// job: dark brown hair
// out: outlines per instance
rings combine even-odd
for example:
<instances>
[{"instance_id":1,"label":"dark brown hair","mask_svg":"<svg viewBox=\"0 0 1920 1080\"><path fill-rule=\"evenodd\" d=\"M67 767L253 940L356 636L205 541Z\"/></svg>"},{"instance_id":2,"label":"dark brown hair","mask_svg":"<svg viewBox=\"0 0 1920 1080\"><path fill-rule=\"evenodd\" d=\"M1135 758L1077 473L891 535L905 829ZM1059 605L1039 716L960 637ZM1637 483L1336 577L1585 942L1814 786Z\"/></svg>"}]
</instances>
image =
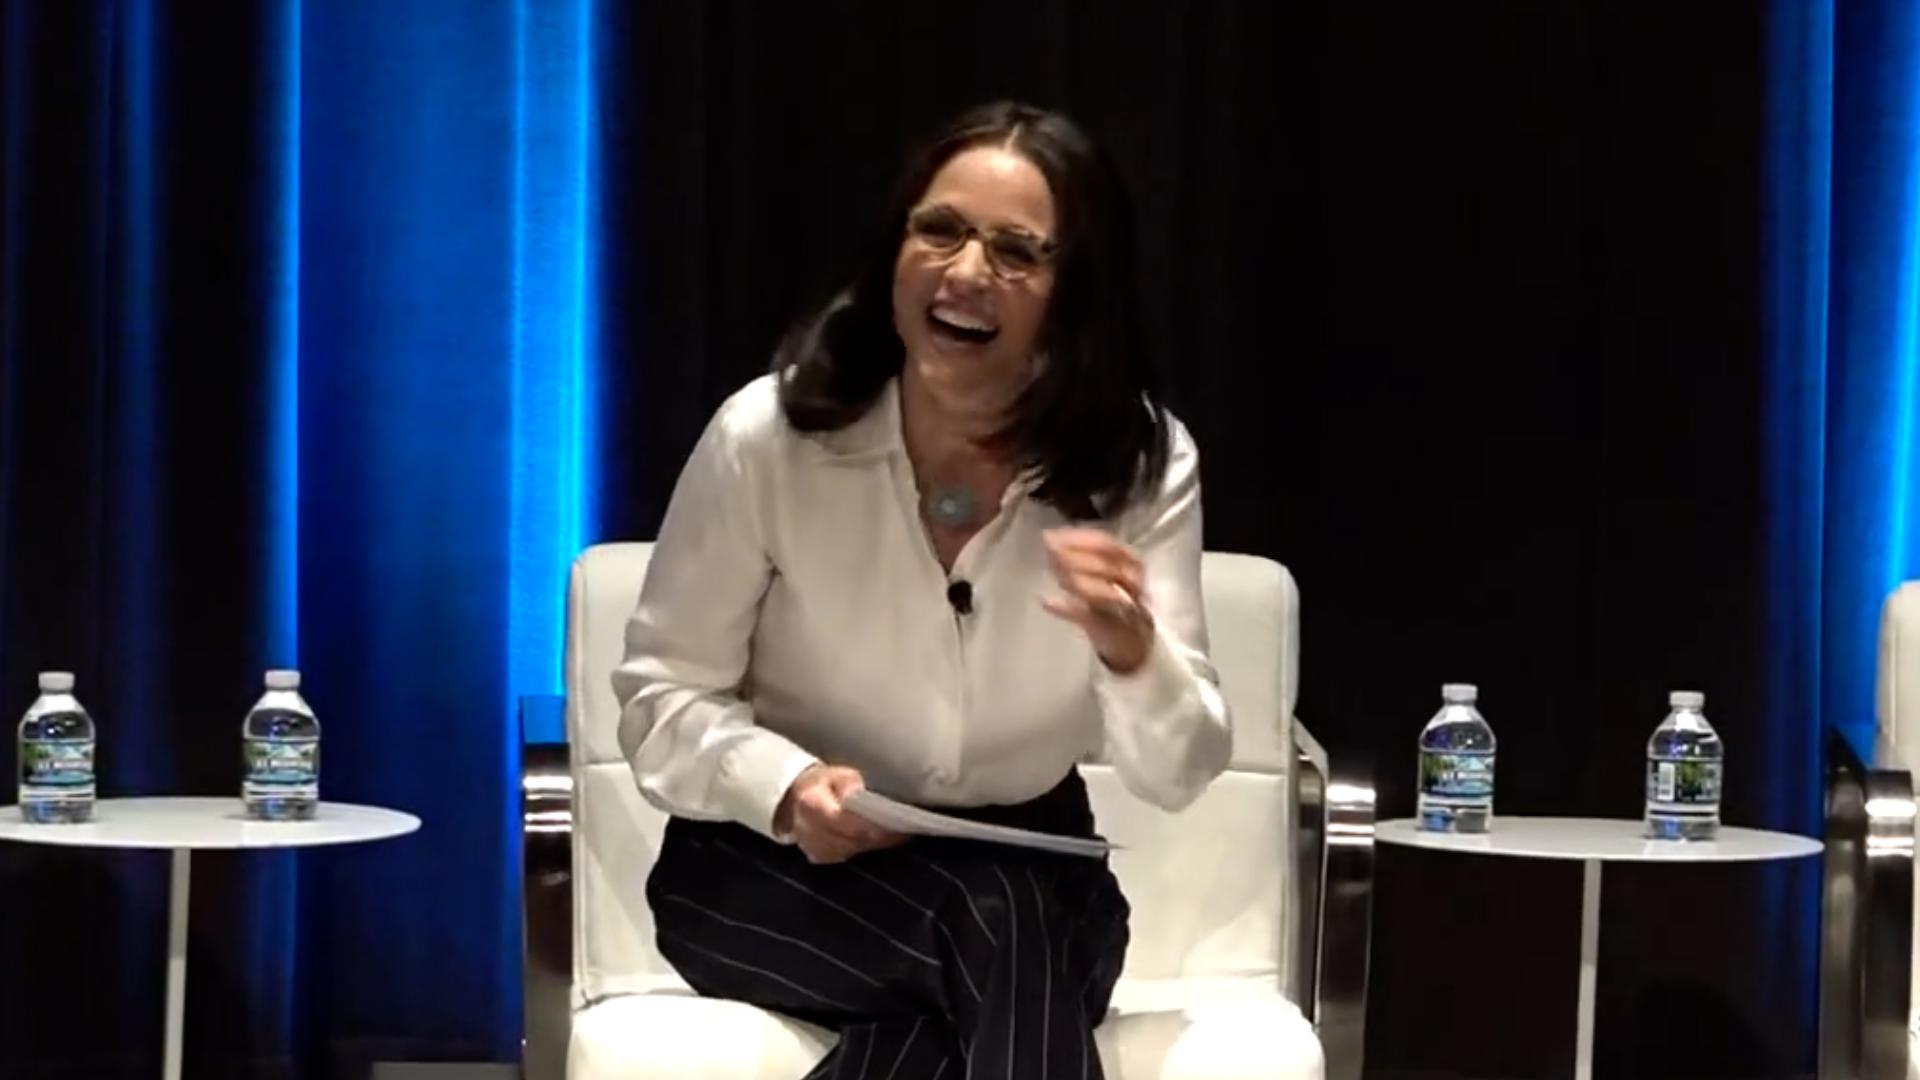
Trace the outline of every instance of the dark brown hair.
<instances>
[{"instance_id":1,"label":"dark brown hair","mask_svg":"<svg viewBox=\"0 0 1920 1080\"><path fill-rule=\"evenodd\" d=\"M1159 481L1168 458L1169 422L1140 317L1133 217L1128 197L1115 167L1076 123L1058 113L1008 101L971 108L911 158L859 265L857 279L787 334L774 356L787 421L801 431L838 430L864 415L904 361L904 347L893 324L892 293L894 270L909 213L941 167L961 152L982 145L1003 146L1032 162L1045 177L1055 204L1059 247L1054 287L1039 341L1049 360L1019 401L1003 436L1014 449L1019 468L1038 477L1035 497L1078 519L1118 516L1142 485Z\"/></svg>"}]
</instances>

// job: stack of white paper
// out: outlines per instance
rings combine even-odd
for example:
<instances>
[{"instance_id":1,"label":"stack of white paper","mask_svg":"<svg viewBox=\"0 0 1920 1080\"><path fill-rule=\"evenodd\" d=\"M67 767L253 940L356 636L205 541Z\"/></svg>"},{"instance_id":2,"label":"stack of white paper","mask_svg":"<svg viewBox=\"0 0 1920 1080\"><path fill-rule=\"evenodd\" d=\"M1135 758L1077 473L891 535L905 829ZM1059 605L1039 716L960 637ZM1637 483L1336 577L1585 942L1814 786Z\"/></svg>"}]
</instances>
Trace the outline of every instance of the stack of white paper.
<instances>
[{"instance_id":1,"label":"stack of white paper","mask_svg":"<svg viewBox=\"0 0 1920 1080\"><path fill-rule=\"evenodd\" d=\"M1078 838L977 822L941 814L897 801L870 791L860 790L847 797L842 804L849 810L874 823L901 833L986 841L1065 854L1096 858L1104 857L1114 846L1103 840Z\"/></svg>"}]
</instances>

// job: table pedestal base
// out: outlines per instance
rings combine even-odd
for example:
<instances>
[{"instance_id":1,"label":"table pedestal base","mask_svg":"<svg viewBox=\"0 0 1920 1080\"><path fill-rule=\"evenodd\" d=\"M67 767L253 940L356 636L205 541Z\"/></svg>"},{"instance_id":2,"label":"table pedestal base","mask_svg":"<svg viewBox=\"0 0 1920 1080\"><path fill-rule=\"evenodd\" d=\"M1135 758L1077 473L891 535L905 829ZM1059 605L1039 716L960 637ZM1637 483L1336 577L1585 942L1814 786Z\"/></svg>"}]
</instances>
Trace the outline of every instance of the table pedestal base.
<instances>
[{"instance_id":1,"label":"table pedestal base","mask_svg":"<svg viewBox=\"0 0 1920 1080\"><path fill-rule=\"evenodd\" d=\"M187 934L190 887L191 849L176 848L171 850L171 869L168 910L169 914L167 954L163 1080L181 1080L187 959Z\"/></svg>"},{"instance_id":2,"label":"table pedestal base","mask_svg":"<svg viewBox=\"0 0 1920 1080\"><path fill-rule=\"evenodd\" d=\"M163 1064L164 1080L181 1080L187 967L191 858L193 849L236 851L303 848L374 841L410 834L421 826L418 817L384 808L325 802L313 821L263 823L246 817L238 799L218 797L152 797L96 800L93 821L78 825L46 826L24 821L17 806L0 806L0 841L83 848L165 851L170 853Z\"/></svg>"},{"instance_id":3,"label":"table pedestal base","mask_svg":"<svg viewBox=\"0 0 1920 1080\"><path fill-rule=\"evenodd\" d=\"M1602 873L1602 862L1597 859L1585 859L1584 866L1575 1062L1575 1080L1593 1080L1593 1054L1597 977L1597 953Z\"/></svg>"},{"instance_id":4,"label":"table pedestal base","mask_svg":"<svg viewBox=\"0 0 1920 1080\"><path fill-rule=\"evenodd\" d=\"M1579 1080L1592 1080L1598 949L1603 864L1609 861L1641 863L1752 863L1813 857L1825 850L1819 840L1790 834L1735 827L1721 827L1711 840L1681 842L1649 839L1643 820L1502 816L1489 834L1432 833L1421 830L1413 818L1380 822L1375 829L1376 843L1474 855L1579 861L1584 869L1574 1076ZM1905 1030L1900 1031L1900 1047L1905 1048Z\"/></svg>"}]
</instances>

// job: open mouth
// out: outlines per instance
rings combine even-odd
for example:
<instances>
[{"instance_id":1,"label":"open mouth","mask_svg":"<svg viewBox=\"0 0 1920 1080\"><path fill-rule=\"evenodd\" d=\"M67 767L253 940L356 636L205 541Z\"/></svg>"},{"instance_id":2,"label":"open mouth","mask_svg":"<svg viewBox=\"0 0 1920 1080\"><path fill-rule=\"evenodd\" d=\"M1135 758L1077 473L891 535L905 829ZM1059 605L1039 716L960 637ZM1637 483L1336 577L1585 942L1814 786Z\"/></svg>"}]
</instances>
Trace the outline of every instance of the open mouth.
<instances>
[{"instance_id":1,"label":"open mouth","mask_svg":"<svg viewBox=\"0 0 1920 1080\"><path fill-rule=\"evenodd\" d=\"M999 327L983 316L943 304L935 304L928 309L927 317L929 325L937 336L958 344L972 346L984 345L994 340L999 332Z\"/></svg>"}]
</instances>

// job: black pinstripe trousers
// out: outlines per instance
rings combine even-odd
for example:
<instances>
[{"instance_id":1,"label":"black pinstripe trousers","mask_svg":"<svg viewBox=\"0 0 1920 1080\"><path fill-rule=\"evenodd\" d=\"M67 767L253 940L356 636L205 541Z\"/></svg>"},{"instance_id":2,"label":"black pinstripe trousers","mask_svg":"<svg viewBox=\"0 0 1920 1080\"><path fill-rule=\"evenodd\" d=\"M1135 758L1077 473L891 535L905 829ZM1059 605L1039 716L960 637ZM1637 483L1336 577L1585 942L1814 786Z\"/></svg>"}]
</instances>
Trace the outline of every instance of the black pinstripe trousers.
<instances>
[{"instance_id":1,"label":"black pinstripe trousers","mask_svg":"<svg viewBox=\"0 0 1920 1080\"><path fill-rule=\"evenodd\" d=\"M836 1030L841 1041L805 1080L1095 1080L1103 1075L1091 1034L1106 1012L1128 941L1128 906L1105 861L964 841L917 838L896 849L866 853L842 864L815 866L795 847L776 843L741 825L672 818L647 888L662 953L698 993L752 1003ZM1078 836L1094 835L1084 782L1075 771L1048 793L1028 803L962 812L977 819Z\"/></svg>"}]
</instances>

